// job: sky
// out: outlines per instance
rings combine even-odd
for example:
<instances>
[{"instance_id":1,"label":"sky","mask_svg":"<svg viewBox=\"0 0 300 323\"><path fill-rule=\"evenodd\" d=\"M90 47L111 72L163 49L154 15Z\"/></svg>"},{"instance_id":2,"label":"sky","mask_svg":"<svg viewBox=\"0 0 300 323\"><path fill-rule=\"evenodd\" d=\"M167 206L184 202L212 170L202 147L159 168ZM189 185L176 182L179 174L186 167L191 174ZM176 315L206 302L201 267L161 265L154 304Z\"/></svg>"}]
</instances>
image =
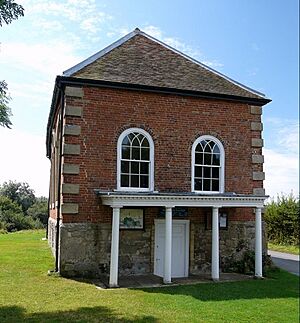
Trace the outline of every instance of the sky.
<instances>
[{"instance_id":1,"label":"sky","mask_svg":"<svg viewBox=\"0 0 300 323\"><path fill-rule=\"evenodd\" d=\"M49 171L50 163L46 156L45 142L46 138L46 128L55 78L64 71L107 46L137 27L145 32L237 81L266 94L273 101L263 108L265 170L266 176L265 185L266 193L272 197L283 194L299 194L299 123L298 119L299 89L299 7L298 0L156 0L146 1L124 0L60 0L18 0L25 10L25 16L0 29L0 80L6 80L12 98L10 105L13 115L11 119L13 126L12 130L0 127L0 184L7 180L26 181L35 191L37 196L48 196Z\"/></svg>"}]
</instances>

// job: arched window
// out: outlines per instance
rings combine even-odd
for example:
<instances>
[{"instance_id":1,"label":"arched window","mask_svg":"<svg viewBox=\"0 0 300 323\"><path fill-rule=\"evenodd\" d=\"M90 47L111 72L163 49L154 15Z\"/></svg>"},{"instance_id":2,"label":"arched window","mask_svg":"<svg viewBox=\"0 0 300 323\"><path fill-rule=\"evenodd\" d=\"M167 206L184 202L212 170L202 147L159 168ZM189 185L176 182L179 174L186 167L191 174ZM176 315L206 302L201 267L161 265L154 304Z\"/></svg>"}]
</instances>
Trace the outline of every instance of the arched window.
<instances>
[{"instance_id":1,"label":"arched window","mask_svg":"<svg viewBox=\"0 0 300 323\"><path fill-rule=\"evenodd\" d=\"M224 162L225 158L224 149L222 144L217 138L210 136L206 135L198 138L194 143L192 149L192 191L204 193L224 193Z\"/></svg>"},{"instance_id":2,"label":"arched window","mask_svg":"<svg viewBox=\"0 0 300 323\"><path fill-rule=\"evenodd\" d=\"M147 132L142 129L136 128L131 128L124 131L120 136L118 140L118 148L117 181L117 188L120 190L152 191L154 187L154 146L152 138Z\"/></svg>"}]
</instances>

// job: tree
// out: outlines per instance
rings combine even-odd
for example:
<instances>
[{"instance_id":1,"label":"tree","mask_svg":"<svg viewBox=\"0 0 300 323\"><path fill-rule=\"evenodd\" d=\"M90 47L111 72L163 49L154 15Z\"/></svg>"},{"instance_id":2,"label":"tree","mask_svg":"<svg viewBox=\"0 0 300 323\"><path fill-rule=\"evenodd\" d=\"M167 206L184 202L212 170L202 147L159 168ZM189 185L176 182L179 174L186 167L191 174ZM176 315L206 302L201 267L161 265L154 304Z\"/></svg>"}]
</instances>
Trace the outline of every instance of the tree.
<instances>
[{"instance_id":1,"label":"tree","mask_svg":"<svg viewBox=\"0 0 300 323\"><path fill-rule=\"evenodd\" d=\"M34 220L38 220L45 226L46 226L48 219L48 202L47 198L43 197L38 197L40 198L36 198L36 202L27 210L27 214L33 218Z\"/></svg>"},{"instance_id":2,"label":"tree","mask_svg":"<svg viewBox=\"0 0 300 323\"><path fill-rule=\"evenodd\" d=\"M18 19L20 16L24 16L24 8L20 5L16 3L12 0L0 0L0 27L2 27L4 23L9 24L14 20ZM11 112L10 107L9 109L8 104L11 99L7 92L8 90L7 84L4 80L0 82L0 126L9 128L12 124L10 120Z\"/></svg>"},{"instance_id":3,"label":"tree","mask_svg":"<svg viewBox=\"0 0 300 323\"><path fill-rule=\"evenodd\" d=\"M4 182L2 186L0 188L0 195L5 196L12 200L12 201L17 203L21 207L23 212L26 214L27 210L35 203L36 199L34 192L34 190L30 188L28 183L24 182L24 183L14 181L10 181L8 182Z\"/></svg>"},{"instance_id":4,"label":"tree","mask_svg":"<svg viewBox=\"0 0 300 323\"><path fill-rule=\"evenodd\" d=\"M22 209L16 202L14 202L9 198L5 196L0 196L0 231L9 232L30 229L37 229L43 227L40 221L32 218L31 216L24 216Z\"/></svg>"},{"instance_id":5,"label":"tree","mask_svg":"<svg viewBox=\"0 0 300 323\"><path fill-rule=\"evenodd\" d=\"M0 126L6 127L9 128L12 124L10 120L11 112L10 108L9 108L8 104L11 98L10 97L7 93L8 87L7 89L7 85L5 81L0 81Z\"/></svg>"},{"instance_id":6,"label":"tree","mask_svg":"<svg viewBox=\"0 0 300 323\"><path fill-rule=\"evenodd\" d=\"M0 0L0 26L2 27L4 23L9 24L14 20L18 19L20 16L24 16L24 8L20 5L14 2L14 0Z\"/></svg>"},{"instance_id":7,"label":"tree","mask_svg":"<svg viewBox=\"0 0 300 323\"><path fill-rule=\"evenodd\" d=\"M291 194L287 196L278 196L276 201L272 200L267 206L264 218L267 225L267 230L268 240L275 243L282 244L299 245L299 224L300 219L299 198L294 196Z\"/></svg>"}]
</instances>

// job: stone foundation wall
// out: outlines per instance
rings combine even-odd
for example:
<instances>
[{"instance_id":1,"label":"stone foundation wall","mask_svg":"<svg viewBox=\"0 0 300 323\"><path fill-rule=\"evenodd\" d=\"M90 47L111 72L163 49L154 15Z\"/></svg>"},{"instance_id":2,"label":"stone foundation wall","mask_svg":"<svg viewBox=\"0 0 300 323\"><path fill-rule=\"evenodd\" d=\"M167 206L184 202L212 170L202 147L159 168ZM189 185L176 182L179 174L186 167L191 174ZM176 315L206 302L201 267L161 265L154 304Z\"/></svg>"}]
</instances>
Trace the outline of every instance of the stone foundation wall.
<instances>
[{"instance_id":1,"label":"stone foundation wall","mask_svg":"<svg viewBox=\"0 0 300 323\"><path fill-rule=\"evenodd\" d=\"M60 225L60 244L59 263L60 273L64 276L87 276L96 277L105 274L109 274L111 238L111 224L105 223L69 223ZM119 261L119 275L145 274L153 273L154 267L153 262L155 243L155 236L154 223L146 226L146 231L120 230ZM254 252L255 234L255 221L229 221L228 229L220 231L220 268L222 272L229 261L237 261L242 259L244 253L249 250ZM209 273L211 269L211 230L207 230L204 223L191 221L190 224L190 252L189 257L190 261L189 270L191 274ZM54 254L55 254L56 221L49 219L48 240ZM265 240L263 250L265 251L266 245Z\"/></svg>"},{"instance_id":2,"label":"stone foundation wall","mask_svg":"<svg viewBox=\"0 0 300 323\"><path fill-rule=\"evenodd\" d=\"M49 216L48 223L48 243L51 249L53 255L55 256L55 252L56 236L56 220L50 217Z\"/></svg>"}]
</instances>

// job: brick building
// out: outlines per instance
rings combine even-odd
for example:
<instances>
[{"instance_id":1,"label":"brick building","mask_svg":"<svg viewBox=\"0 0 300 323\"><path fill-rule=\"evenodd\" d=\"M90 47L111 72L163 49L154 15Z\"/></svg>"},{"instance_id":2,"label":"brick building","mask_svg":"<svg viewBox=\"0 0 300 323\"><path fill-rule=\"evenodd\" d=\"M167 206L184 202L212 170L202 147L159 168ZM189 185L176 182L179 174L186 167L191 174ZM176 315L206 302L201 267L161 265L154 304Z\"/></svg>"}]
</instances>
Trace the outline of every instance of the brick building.
<instances>
[{"instance_id":1,"label":"brick building","mask_svg":"<svg viewBox=\"0 0 300 323\"><path fill-rule=\"evenodd\" d=\"M50 202L48 233L49 241L56 258L56 269L64 276L96 276L108 274L111 287L118 285L118 275L144 274L151 273L162 277L166 284L174 277L181 277L209 271L213 279L218 280L220 271L224 270L233 262L242 258L246 251L255 250L255 276L262 276L262 235L261 210L266 197L263 185L262 124L261 120L262 106L270 102L264 95L241 84L202 64L137 29L116 42L65 72L56 79L47 129L47 155L51 161Z\"/></svg>"}]
</instances>

